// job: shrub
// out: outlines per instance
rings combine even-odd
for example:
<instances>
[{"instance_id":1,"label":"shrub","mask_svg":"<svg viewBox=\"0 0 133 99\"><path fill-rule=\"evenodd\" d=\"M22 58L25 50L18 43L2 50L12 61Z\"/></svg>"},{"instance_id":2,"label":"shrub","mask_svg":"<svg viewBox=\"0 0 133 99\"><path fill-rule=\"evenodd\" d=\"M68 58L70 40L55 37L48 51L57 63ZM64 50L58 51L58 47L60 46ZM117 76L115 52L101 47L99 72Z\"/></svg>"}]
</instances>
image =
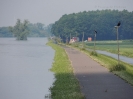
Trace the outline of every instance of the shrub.
<instances>
[{"instance_id":1,"label":"shrub","mask_svg":"<svg viewBox=\"0 0 133 99\"><path fill-rule=\"evenodd\" d=\"M125 70L126 69L124 65L122 64L118 64L114 66L113 66L110 68L108 69L112 72L113 71L118 71Z\"/></svg>"},{"instance_id":2,"label":"shrub","mask_svg":"<svg viewBox=\"0 0 133 99\"><path fill-rule=\"evenodd\" d=\"M97 56L98 56L97 52L96 51L92 51L90 54L90 55Z\"/></svg>"}]
</instances>

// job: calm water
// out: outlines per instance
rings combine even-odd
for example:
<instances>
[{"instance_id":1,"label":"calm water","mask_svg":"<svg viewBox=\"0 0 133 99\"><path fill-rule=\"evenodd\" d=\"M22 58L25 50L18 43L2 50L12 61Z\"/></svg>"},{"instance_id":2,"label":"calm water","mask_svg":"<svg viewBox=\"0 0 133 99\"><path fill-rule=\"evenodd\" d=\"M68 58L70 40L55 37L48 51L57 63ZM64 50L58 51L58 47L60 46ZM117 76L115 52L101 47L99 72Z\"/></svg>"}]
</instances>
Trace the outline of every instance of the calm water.
<instances>
[{"instance_id":1,"label":"calm water","mask_svg":"<svg viewBox=\"0 0 133 99\"><path fill-rule=\"evenodd\" d=\"M48 89L52 84L54 80L54 74L48 70L51 68L54 56L54 50L50 47L46 45L47 39L45 38L28 38L28 41L16 41L15 38L0 38L0 99L45 99L44 97L45 95L50 93Z\"/></svg>"}]
</instances>

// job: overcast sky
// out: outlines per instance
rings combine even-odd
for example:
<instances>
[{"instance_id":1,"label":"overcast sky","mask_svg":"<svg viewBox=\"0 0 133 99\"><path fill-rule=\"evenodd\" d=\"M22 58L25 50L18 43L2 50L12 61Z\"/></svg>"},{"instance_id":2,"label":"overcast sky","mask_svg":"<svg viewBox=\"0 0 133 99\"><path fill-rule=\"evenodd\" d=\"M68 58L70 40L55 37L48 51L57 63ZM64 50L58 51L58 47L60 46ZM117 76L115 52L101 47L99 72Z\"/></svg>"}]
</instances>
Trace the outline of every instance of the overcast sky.
<instances>
[{"instance_id":1,"label":"overcast sky","mask_svg":"<svg viewBox=\"0 0 133 99\"><path fill-rule=\"evenodd\" d=\"M22 21L25 19L29 20L31 23L35 23L39 22L44 24L47 25L51 23L53 23L58 20L61 16L65 14L76 13L84 11L90 11L100 9L98 10L107 9L114 9L121 10L125 9L129 11L133 11L133 0L0 0L0 27L5 26L11 26L15 25L17 19L21 19Z\"/></svg>"}]
</instances>

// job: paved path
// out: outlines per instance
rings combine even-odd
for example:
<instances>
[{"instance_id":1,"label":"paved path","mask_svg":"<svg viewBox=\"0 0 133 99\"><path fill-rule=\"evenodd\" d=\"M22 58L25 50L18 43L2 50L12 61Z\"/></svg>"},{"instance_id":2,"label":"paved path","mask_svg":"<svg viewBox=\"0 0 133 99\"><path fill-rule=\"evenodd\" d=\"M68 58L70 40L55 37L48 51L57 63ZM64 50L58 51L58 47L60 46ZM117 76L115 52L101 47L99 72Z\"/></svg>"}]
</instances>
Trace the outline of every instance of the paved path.
<instances>
[{"instance_id":1,"label":"paved path","mask_svg":"<svg viewBox=\"0 0 133 99\"><path fill-rule=\"evenodd\" d=\"M127 83L123 80L111 73L105 68L103 67L99 64L86 55L82 53L77 50L68 47L64 47L64 48L66 51L70 60L71 60L74 71L75 76L76 76L79 81L81 88L82 93L85 95L86 99L133 99L133 87Z\"/></svg>"}]
</instances>

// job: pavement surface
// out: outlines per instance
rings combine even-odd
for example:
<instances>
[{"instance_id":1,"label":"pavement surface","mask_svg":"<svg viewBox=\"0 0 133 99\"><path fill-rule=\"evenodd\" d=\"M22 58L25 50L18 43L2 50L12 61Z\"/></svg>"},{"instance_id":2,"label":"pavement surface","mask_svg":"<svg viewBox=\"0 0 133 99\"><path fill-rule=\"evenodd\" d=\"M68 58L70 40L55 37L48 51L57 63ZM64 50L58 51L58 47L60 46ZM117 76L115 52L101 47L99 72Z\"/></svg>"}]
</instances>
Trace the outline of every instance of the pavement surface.
<instances>
[{"instance_id":1,"label":"pavement surface","mask_svg":"<svg viewBox=\"0 0 133 99\"><path fill-rule=\"evenodd\" d=\"M67 47L68 46L63 46L63 47L66 51L71 62L74 70L74 73L78 80L80 84L81 88L81 92L85 95L86 99L133 99L133 87L117 76L110 72L104 67L102 66L98 63L90 58L90 57L83 53L75 49Z\"/></svg>"}]
</instances>

